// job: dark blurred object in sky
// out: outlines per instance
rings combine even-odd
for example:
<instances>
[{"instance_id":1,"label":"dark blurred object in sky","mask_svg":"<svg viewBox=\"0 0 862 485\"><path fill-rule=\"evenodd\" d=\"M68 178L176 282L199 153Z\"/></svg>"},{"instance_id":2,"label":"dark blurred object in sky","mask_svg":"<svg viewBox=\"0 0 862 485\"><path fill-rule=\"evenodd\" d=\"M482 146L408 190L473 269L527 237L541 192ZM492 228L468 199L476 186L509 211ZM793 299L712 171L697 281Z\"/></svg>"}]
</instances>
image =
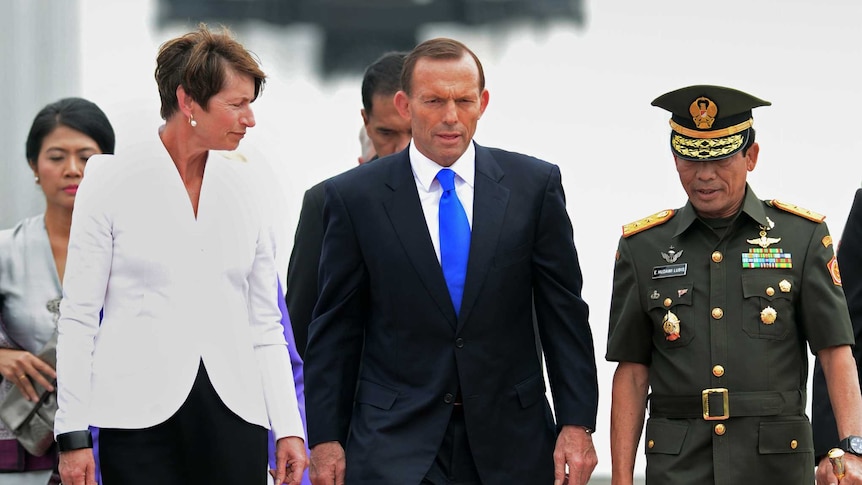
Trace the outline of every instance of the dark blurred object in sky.
<instances>
[{"instance_id":1,"label":"dark blurred object in sky","mask_svg":"<svg viewBox=\"0 0 862 485\"><path fill-rule=\"evenodd\" d=\"M580 27L585 23L583 0L158 0L157 23L159 27L178 22L194 25L198 22L219 23L234 25L249 20L260 21L289 28L293 24L312 24L322 29L324 42L320 64L323 75L344 74L359 74L383 52L391 50L411 50L418 42L417 31L423 24L446 23L468 26L486 26L523 20L536 22L569 21Z\"/></svg>"}]
</instances>

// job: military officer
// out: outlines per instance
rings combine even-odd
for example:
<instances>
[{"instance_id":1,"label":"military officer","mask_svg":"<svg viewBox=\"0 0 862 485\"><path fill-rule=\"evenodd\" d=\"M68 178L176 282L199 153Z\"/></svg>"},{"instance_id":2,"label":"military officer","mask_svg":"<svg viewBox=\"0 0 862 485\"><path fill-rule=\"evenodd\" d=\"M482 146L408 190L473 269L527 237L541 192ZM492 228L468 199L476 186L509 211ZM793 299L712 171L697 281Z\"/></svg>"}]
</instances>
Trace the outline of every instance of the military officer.
<instances>
[{"instance_id":1,"label":"military officer","mask_svg":"<svg viewBox=\"0 0 862 485\"><path fill-rule=\"evenodd\" d=\"M718 86L690 86L659 96L652 104L672 112L670 143L680 180L689 198L685 206L677 210L665 210L623 227L616 258L606 359L617 362L612 394L611 439L613 484L631 484L637 447L643 429L647 401L650 415L646 425L647 485L773 483L810 485L814 480L812 430L805 413L808 366L806 343L822 362L842 438L862 434L862 402L850 347L854 341L831 238L821 215L778 200L759 200L745 179L756 166L759 150L752 124L752 109L771 103L737 90ZM850 463L842 484L857 483L861 472Z\"/></svg>"}]
</instances>

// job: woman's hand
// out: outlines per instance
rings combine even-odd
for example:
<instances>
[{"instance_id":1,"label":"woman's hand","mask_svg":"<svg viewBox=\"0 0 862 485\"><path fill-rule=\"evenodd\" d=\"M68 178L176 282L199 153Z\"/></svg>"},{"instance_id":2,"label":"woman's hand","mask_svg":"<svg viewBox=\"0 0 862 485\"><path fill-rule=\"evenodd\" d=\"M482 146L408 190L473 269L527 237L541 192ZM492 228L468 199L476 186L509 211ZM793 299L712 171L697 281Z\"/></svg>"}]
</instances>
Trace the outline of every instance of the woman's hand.
<instances>
[{"instance_id":1,"label":"woman's hand","mask_svg":"<svg viewBox=\"0 0 862 485\"><path fill-rule=\"evenodd\" d=\"M13 349L0 349L0 375L17 386L28 400L35 402L39 400L39 395L34 387L34 381L51 392L55 389L52 383L56 377L56 372L50 365L28 351Z\"/></svg>"}]
</instances>

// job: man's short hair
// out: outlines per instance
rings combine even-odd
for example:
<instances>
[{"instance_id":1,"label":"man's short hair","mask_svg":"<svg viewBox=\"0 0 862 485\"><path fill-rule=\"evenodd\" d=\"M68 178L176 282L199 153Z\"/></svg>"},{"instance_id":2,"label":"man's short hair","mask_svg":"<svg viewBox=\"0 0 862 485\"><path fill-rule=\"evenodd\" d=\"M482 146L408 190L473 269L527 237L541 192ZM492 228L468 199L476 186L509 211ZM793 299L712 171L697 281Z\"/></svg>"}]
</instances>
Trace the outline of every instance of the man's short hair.
<instances>
[{"instance_id":1,"label":"man's short hair","mask_svg":"<svg viewBox=\"0 0 862 485\"><path fill-rule=\"evenodd\" d=\"M407 56L404 61L404 66L401 76L401 82L402 90L409 95L411 92L411 88L412 77L415 66L419 59L426 58L442 60L459 59L468 54L472 57L476 64L479 76L479 91L485 90L485 80L484 71L481 63L475 53L464 44L456 40L448 38L435 38L423 42L415 47Z\"/></svg>"},{"instance_id":2,"label":"man's short hair","mask_svg":"<svg viewBox=\"0 0 862 485\"><path fill-rule=\"evenodd\" d=\"M363 106L367 114L371 114L373 109L373 97L376 95L393 95L401 89L401 74L405 58L408 53L396 51L391 51L384 54L367 67L364 74L361 89Z\"/></svg>"}]
</instances>

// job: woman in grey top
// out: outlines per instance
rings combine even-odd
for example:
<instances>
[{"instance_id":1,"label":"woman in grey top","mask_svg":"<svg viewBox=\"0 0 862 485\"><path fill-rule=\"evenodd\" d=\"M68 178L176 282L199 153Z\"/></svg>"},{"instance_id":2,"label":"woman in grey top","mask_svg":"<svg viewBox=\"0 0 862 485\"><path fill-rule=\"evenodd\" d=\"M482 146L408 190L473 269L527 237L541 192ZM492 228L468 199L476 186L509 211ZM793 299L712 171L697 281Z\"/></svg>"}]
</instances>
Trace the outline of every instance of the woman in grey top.
<instances>
[{"instance_id":1,"label":"woman in grey top","mask_svg":"<svg viewBox=\"0 0 862 485\"><path fill-rule=\"evenodd\" d=\"M53 334L59 314L59 305L74 201L88 158L95 154L114 152L115 138L113 128L102 110L92 102L79 98L65 98L45 106L35 117L26 142L26 159L34 174L34 180L44 193L46 206L44 214L24 219L10 229L0 231L0 378L0 400L16 385L31 400L37 400L34 381L53 391L52 383L56 375L54 369L36 356ZM57 461L57 453L55 447L42 457L29 455L0 421L0 481L7 485L43 485L48 484Z\"/></svg>"}]
</instances>

